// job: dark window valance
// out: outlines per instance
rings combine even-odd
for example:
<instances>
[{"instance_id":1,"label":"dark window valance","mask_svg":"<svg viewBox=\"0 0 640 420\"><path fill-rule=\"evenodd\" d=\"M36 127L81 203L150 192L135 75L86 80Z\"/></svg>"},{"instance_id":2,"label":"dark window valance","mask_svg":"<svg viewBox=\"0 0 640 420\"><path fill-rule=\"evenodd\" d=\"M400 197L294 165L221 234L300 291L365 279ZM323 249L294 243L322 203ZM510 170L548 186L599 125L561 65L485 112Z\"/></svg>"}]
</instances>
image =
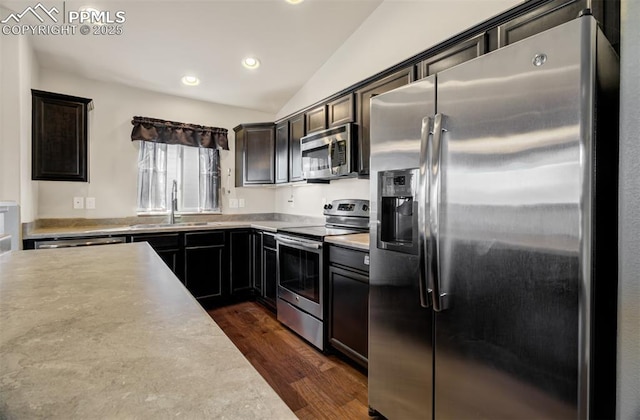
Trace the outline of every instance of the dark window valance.
<instances>
[{"instance_id":1,"label":"dark window valance","mask_svg":"<svg viewBox=\"0 0 640 420\"><path fill-rule=\"evenodd\" d=\"M145 117L134 116L132 120L133 128L131 135L131 141L139 140L162 143L183 145L187 146L213 148L220 148L229 151L227 134L228 130L223 128L211 127L169 121Z\"/></svg>"}]
</instances>

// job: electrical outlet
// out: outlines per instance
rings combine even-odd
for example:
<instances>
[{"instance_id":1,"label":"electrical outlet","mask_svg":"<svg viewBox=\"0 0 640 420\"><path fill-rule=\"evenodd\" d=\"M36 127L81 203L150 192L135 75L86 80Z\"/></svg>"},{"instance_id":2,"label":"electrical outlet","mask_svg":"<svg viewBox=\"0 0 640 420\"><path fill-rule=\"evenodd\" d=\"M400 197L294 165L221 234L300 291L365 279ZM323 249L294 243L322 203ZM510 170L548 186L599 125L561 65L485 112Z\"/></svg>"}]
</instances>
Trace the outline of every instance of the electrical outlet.
<instances>
[{"instance_id":1,"label":"electrical outlet","mask_svg":"<svg viewBox=\"0 0 640 420\"><path fill-rule=\"evenodd\" d=\"M73 208L76 209L83 209L84 207L84 198L82 197L74 197L73 200Z\"/></svg>"},{"instance_id":2,"label":"electrical outlet","mask_svg":"<svg viewBox=\"0 0 640 420\"><path fill-rule=\"evenodd\" d=\"M244 198L240 198L238 201L239 206L240 208L244 208L245 206L245 200Z\"/></svg>"},{"instance_id":3,"label":"electrical outlet","mask_svg":"<svg viewBox=\"0 0 640 420\"><path fill-rule=\"evenodd\" d=\"M230 199L229 200L229 208L238 208L238 199L232 198Z\"/></svg>"},{"instance_id":4,"label":"electrical outlet","mask_svg":"<svg viewBox=\"0 0 640 420\"><path fill-rule=\"evenodd\" d=\"M95 209L96 207L96 201L95 197L88 197L85 199L85 203L86 209Z\"/></svg>"}]
</instances>

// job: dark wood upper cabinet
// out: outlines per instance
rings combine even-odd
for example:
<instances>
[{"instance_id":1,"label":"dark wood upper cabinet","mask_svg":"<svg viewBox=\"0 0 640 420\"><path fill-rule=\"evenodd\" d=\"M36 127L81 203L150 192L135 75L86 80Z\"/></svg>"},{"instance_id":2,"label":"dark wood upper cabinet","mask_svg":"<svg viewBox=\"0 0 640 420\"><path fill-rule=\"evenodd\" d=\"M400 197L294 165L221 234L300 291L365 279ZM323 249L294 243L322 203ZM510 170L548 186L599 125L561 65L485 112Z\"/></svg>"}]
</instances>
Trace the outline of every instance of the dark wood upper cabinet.
<instances>
[{"instance_id":1,"label":"dark wood upper cabinet","mask_svg":"<svg viewBox=\"0 0 640 420\"><path fill-rule=\"evenodd\" d=\"M301 139L305 134L305 117L302 113L289 119L289 180L292 182L303 180L302 175L301 141Z\"/></svg>"},{"instance_id":2,"label":"dark wood upper cabinet","mask_svg":"<svg viewBox=\"0 0 640 420\"><path fill-rule=\"evenodd\" d=\"M284 121L276 125L275 132L276 139L275 140L275 184L288 182L289 178L289 121Z\"/></svg>"},{"instance_id":3,"label":"dark wood upper cabinet","mask_svg":"<svg viewBox=\"0 0 640 420\"><path fill-rule=\"evenodd\" d=\"M487 48L487 36L485 32L479 35L448 48L441 52L418 63L417 67L418 79L420 79L447 69L480 56L486 52Z\"/></svg>"},{"instance_id":4,"label":"dark wood upper cabinet","mask_svg":"<svg viewBox=\"0 0 640 420\"><path fill-rule=\"evenodd\" d=\"M326 106L324 104L320 106L310 110L305 113L306 121L307 134L317 131L322 130L327 128L326 110Z\"/></svg>"},{"instance_id":5,"label":"dark wood upper cabinet","mask_svg":"<svg viewBox=\"0 0 640 420\"><path fill-rule=\"evenodd\" d=\"M275 132L273 123L256 123L254 124L243 124L234 128L235 134L235 163L236 187L255 184L273 184L275 180Z\"/></svg>"},{"instance_id":6,"label":"dark wood upper cabinet","mask_svg":"<svg viewBox=\"0 0 640 420\"><path fill-rule=\"evenodd\" d=\"M354 121L354 106L353 93L349 93L327 104L327 112L328 128L345 124Z\"/></svg>"},{"instance_id":7,"label":"dark wood upper cabinet","mask_svg":"<svg viewBox=\"0 0 640 420\"><path fill-rule=\"evenodd\" d=\"M557 0L546 4L527 13L498 26L498 48L503 47L559 25L574 19L578 17L581 11L587 8L588 4L588 0Z\"/></svg>"},{"instance_id":8,"label":"dark wood upper cabinet","mask_svg":"<svg viewBox=\"0 0 640 420\"><path fill-rule=\"evenodd\" d=\"M355 91L356 99L356 121L358 124L358 136L359 162L358 175L369 176L370 141L370 99L375 96L408 84L414 81L414 66L409 66L380 79L374 81Z\"/></svg>"},{"instance_id":9,"label":"dark wood upper cabinet","mask_svg":"<svg viewBox=\"0 0 640 420\"><path fill-rule=\"evenodd\" d=\"M88 112L91 99L83 98L36 90L32 90L32 180L69 181L88 182Z\"/></svg>"}]
</instances>

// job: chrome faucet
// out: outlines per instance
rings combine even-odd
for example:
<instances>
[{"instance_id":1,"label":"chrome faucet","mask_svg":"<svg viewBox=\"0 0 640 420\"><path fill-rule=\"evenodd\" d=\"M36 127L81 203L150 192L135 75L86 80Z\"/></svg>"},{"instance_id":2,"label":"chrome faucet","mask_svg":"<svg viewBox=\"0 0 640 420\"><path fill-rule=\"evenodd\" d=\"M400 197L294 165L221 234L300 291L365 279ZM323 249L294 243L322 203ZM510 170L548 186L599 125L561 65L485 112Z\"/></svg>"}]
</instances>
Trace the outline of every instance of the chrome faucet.
<instances>
[{"instance_id":1,"label":"chrome faucet","mask_svg":"<svg viewBox=\"0 0 640 420\"><path fill-rule=\"evenodd\" d=\"M171 209L170 214L169 221L170 225L175 223L175 212L177 209L177 181L173 179L171 194Z\"/></svg>"}]
</instances>

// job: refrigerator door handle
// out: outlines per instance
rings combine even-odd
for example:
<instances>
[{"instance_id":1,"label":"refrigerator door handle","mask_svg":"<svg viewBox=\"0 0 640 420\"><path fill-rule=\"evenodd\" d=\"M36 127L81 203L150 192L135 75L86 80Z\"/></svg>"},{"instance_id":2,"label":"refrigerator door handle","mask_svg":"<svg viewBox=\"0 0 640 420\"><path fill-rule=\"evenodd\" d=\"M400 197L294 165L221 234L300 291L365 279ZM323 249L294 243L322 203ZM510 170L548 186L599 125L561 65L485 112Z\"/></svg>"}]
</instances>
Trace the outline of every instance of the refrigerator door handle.
<instances>
[{"instance_id":1,"label":"refrigerator door handle","mask_svg":"<svg viewBox=\"0 0 640 420\"><path fill-rule=\"evenodd\" d=\"M418 210L418 235L419 273L419 283L420 303L422 307L427 308L431 307L432 295L432 290L428 287L427 270L427 264L426 266L428 248L426 245L427 214L428 210L427 205L427 200L429 196L428 183L428 174L429 168L427 164L427 152L433 133L433 122L431 117L424 117L422 121L421 132L419 179L417 192Z\"/></svg>"},{"instance_id":2,"label":"refrigerator door handle","mask_svg":"<svg viewBox=\"0 0 640 420\"><path fill-rule=\"evenodd\" d=\"M427 257L426 261L430 286L433 291L433 307L435 311L439 312L448 308L448 295L442 291L440 285L439 242L439 207L441 199L441 165L442 135L445 130L443 124L447 118L442 114L437 112L434 119L433 139L430 143L427 152L427 159L429 174L429 227Z\"/></svg>"}]
</instances>

